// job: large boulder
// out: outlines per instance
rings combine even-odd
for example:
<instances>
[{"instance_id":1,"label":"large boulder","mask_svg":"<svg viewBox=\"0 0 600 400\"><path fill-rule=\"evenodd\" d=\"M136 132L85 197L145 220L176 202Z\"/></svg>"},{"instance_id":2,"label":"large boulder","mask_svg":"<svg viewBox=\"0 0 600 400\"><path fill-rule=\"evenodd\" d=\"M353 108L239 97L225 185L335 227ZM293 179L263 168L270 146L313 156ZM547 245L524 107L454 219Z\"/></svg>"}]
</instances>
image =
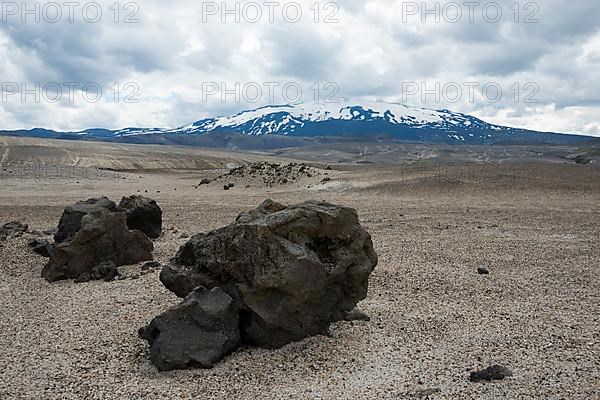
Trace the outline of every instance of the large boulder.
<instances>
[{"instance_id":1,"label":"large boulder","mask_svg":"<svg viewBox=\"0 0 600 400\"><path fill-rule=\"evenodd\" d=\"M152 259L153 244L141 231L131 230L127 227L125 213L113 212L104 207L97 207L94 211L86 213L79 221L80 228L73 234L69 234L70 239L57 244L50 249L50 259L42 272L42 276L50 282L66 279L75 279L80 282L95 279L111 279L116 273L117 266L133 264ZM69 225L75 220L72 216L81 212L80 210L69 213ZM61 222L67 221L65 218L61 218ZM66 222L61 227L66 228Z\"/></svg>"},{"instance_id":2,"label":"large boulder","mask_svg":"<svg viewBox=\"0 0 600 400\"><path fill-rule=\"evenodd\" d=\"M204 288L199 288L189 294L181 304L174 307L154 319L147 328L140 330L141 337L149 341L150 347L150 358L160 371L193 367L211 368L216 363L232 352L240 345L239 316L233 300L230 296L219 288L215 288L210 291Z\"/></svg>"},{"instance_id":3,"label":"large boulder","mask_svg":"<svg viewBox=\"0 0 600 400\"><path fill-rule=\"evenodd\" d=\"M369 276L378 262L370 236L360 224L355 209L312 201L288 207L268 200L256 209L240 215L232 225L208 233L196 235L187 242L161 273L160 279L166 287L182 298L198 287L214 288L219 286L234 299L240 312L240 328L245 342L265 347L279 347L306 337L326 332L331 322L341 320L367 295Z\"/></svg>"},{"instance_id":4,"label":"large boulder","mask_svg":"<svg viewBox=\"0 0 600 400\"><path fill-rule=\"evenodd\" d=\"M160 236L162 227L162 210L155 201L149 198L135 195L136 196L124 197L118 205L118 210L126 213L127 217L127 223L130 229L136 229L142 231L149 237L155 239Z\"/></svg>"},{"instance_id":5,"label":"large boulder","mask_svg":"<svg viewBox=\"0 0 600 400\"><path fill-rule=\"evenodd\" d=\"M116 211L116 204L112 201L105 197L95 198L84 201L78 202L74 205L66 207L60 219L59 223L58 230L54 236L54 241L57 243L61 243L72 239L75 234L81 229L81 221L84 216L97 211L104 209L111 211Z\"/></svg>"}]
</instances>

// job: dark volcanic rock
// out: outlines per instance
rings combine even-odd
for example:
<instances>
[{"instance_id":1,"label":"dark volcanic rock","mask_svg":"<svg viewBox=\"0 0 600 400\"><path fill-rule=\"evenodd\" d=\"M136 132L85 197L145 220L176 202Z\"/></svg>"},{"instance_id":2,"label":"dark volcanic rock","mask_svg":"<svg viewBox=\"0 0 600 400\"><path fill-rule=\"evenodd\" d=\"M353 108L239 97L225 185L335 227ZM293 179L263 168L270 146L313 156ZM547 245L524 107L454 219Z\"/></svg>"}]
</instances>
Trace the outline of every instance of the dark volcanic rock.
<instances>
[{"instance_id":1,"label":"dark volcanic rock","mask_svg":"<svg viewBox=\"0 0 600 400\"><path fill-rule=\"evenodd\" d=\"M513 373L508 368L498 365L494 365L483 370L472 372L470 374L469 380L472 382L476 382L498 380L503 380L504 378L513 376Z\"/></svg>"},{"instance_id":2,"label":"dark volcanic rock","mask_svg":"<svg viewBox=\"0 0 600 400\"><path fill-rule=\"evenodd\" d=\"M233 300L229 295L219 288L215 288L210 291L204 288L198 288L187 296L181 304L170 309L153 320L147 328L140 330L140 336L148 341L150 345L150 358L160 371L194 367L211 368L216 363L232 352L240 345L239 316Z\"/></svg>"},{"instance_id":3,"label":"dark volcanic rock","mask_svg":"<svg viewBox=\"0 0 600 400\"><path fill-rule=\"evenodd\" d=\"M331 322L341 320L367 295L368 279L377 262L370 235L360 225L354 209L313 201L289 207L267 200L259 208L240 215L231 225L209 233L196 235L183 246L168 266L164 267L160 277L164 285L182 298L199 286L210 288L221 287L235 300L240 312L242 334L245 341L266 347L279 347L312 335L325 333Z\"/></svg>"},{"instance_id":4,"label":"dark volcanic rock","mask_svg":"<svg viewBox=\"0 0 600 400\"><path fill-rule=\"evenodd\" d=\"M74 205L66 207L59 222L58 230L54 236L54 241L57 243L61 243L72 239L76 232L80 231L82 218L86 215L104 209L111 211L116 211L116 204L112 201L105 197L100 198L96 198L85 201L79 202Z\"/></svg>"},{"instance_id":5,"label":"dark volcanic rock","mask_svg":"<svg viewBox=\"0 0 600 400\"><path fill-rule=\"evenodd\" d=\"M119 274L117 269L115 265L112 261L105 261L91 268L90 270L83 273L74 281L77 283L83 283L88 282L94 280L98 280L102 279L108 282L114 280Z\"/></svg>"},{"instance_id":6,"label":"dark volcanic rock","mask_svg":"<svg viewBox=\"0 0 600 400\"><path fill-rule=\"evenodd\" d=\"M27 232L29 228L27 224L23 224L19 222L11 222L3 225L0 229L0 240L4 240L9 237L17 237L22 236L23 233Z\"/></svg>"},{"instance_id":7,"label":"dark volcanic rock","mask_svg":"<svg viewBox=\"0 0 600 400\"><path fill-rule=\"evenodd\" d=\"M484 267L479 267L477 270L478 274L483 275L489 275L489 273L490 273L488 269Z\"/></svg>"},{"instance_id":8,"label":"dark volcanic rock","mask_svg":"<svg viewBox=\"0 0 600 400\"><path fill-rule=\"evenodd\" d=\"M51 250L52 249L52 245L46 240L42 240L34 239L29 242L28 245L32 250L35 253L43 257L44 257L48 258Z\"/></svg>"},{"instance_id":9,"label":"dark volcanic rock","mask_svg":"<svg viewBox=\"0 0 600 400\"><path fill-rule=\"evenodd\" d=\"M125 213L112 212L105 208L99 207L94 211L83 216L80 221L80 229L73 235L72 239L56 245L50 251L50 259L42 272L42 276L50 282L65 279L104 279L114 276L112 270L106 267L105 262L111 262L116 266L132 264L152 259L153 244L142 232L134 230L130 231L127 226Z\"/></svg>"},{"instance_id":10,"label":"dark volcanic rock","mask_svg":"<svg viewBox=\"0 0 600 400\"><path fill-rule=\"evenodd\" d=\"M154 200L146 197L135 195L137 196L124 197L119 204L118 210L126 213L127 217L127 224L130 229L136 229L141 231L151 238L155 239L160 236L162 228L162 210Z\"/></svg>"},{"instance_id":11,"label":"dark volcanic rock","mask_svg":"<svg viewBox=\"0 0 600 400\"><path fill-rule=\"evenodd\" d=\"M142 267L141 268L142 271L147 271L149 270L162 268L162 264L160 262L154 261L150 261L145 263L144 263Z\"/></svg>"}]
</instances>

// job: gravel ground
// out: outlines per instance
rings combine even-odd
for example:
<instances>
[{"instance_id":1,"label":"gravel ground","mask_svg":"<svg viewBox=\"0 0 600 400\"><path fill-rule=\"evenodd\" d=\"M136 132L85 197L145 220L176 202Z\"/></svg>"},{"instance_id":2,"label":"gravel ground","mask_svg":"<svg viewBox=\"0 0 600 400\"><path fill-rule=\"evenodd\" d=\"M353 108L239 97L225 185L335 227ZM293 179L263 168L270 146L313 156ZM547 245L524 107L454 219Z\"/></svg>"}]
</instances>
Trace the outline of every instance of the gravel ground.
<instances>
[{"instance_id":1,"label":"gravel ground","mask_svg":"<svg viewBox=\"0 0 600 400\"><path fill-rule=\"evenodd\" d=\"M372 276L368 298L359 306L371 316L371 322L343 322L332 325L331 336L311 338L274 351L252 348L242 348L212 369L158 373L148 360L147 344L137 337L137 329L179 300L158 281L158 272L140 276L140 265L122 268L128 279L111 283L97 282L78 284L68 281L48 285L39 275L45 260L27 250L28 236L0 243L0 399L414 399L600 399L600 178L577 167L557 166L529 180L448 181L399 179L391 167L370 167L329 172L333 180L325 185L315 181L269 190L238 185L227 193L216 185L194 189L199 180L194 173L140 173L141 178L95 182L39 184L17 181L3 182L0 194L0 223L20 219L39 231L55 227L65 204L105 194L117 201L123 196L146 191L163 206L165 234L155 242L155 259L165 263L186 240L180 236L213 229L231 222L238 212L252 208L268 197L288 204L312 198L356 207L363 223L371 233L381 261ZM499 363L513 370L514 377L492 383L469 383L469 372ZM478 276L477 267L487 267L491 274Z\"/></svg>"}]
</instances>

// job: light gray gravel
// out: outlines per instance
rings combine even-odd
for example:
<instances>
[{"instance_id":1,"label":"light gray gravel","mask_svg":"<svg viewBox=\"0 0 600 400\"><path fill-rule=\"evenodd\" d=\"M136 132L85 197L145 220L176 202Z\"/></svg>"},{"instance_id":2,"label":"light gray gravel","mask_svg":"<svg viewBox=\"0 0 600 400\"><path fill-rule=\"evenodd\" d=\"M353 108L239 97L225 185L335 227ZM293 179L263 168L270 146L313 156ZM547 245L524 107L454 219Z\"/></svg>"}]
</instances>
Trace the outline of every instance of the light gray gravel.
<instances>
[{"instance_id":1,"label":"light gray gravel","mask_svg":"<svg viewBox=\"0 0 600 400\"><path fill-rule=\"evenodd\" d=\"M241 349L213 369L158 373L148 360L147 344L137 337L137 329L179 300L161 285L156 272L112 283L46 283L39 274L45 260L27 250L27 237L0 243L0 399L129 399L404 399L419 398L444 399L600 399L600 191L596 182L578 181L577 171L556 169L571 184L556 183L557 174L549 172L548 178L535 184L491 183L419 183L395 182L393 172L380 168L332 173L333 181L344 185L282 192L239 188L230 191L192 188L198 180L189 174L145 174L142 182L127 185L117 182L80 185L5 185L0 193L0 222L20 219L39 231L55 226L65 204L104 194L118 201L120 197L148 189L165 211L165 235L156 242L156 259L165 263L186 240L179 236L214 229L230 222L238 212L254 207L267 197L289 203L315 198L357 207L363 223L372 234L381 261L373 274L368 298L359 306L371 316L371 322L340 322L331 327L331 337L316 337L272 351L252 348ZM515 377L488 384L468 383L469 372L495 364L510 367ZM127 276L139 275L140 265L122 269ZM479 275L476 269L485 264L491 275Z\"/></svg>"}]
</instances>

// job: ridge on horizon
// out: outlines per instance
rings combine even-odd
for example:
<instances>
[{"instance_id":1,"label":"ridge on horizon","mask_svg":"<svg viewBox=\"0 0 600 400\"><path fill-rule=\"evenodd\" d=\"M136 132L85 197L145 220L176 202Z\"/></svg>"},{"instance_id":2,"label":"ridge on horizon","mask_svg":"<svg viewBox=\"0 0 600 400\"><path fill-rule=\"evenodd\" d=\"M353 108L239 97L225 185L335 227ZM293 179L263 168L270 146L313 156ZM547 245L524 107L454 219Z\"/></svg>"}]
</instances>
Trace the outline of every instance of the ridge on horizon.
<instances>
[{"instance_id":1,"label":"ridge on horizon","mask_svg":"<svg viewBox=\"0 0 600 400\"><path fill-rule=\"evenodd\" d=\"M0 132L5 135L82 140L103 140L119 142L142 142L149 143L170 141L177 136L191 136L235 134L247 136L325 137L355 137L363 139L385 138L426 143L489 145L523 142L532 143L567 144L593 140L593 136L547 132L540 132L491 124L473 116L444 109L432 109L382 101L358 101L341 99L336 102L321 101L267 105L239 112L229 116L212 117L198 120L188 125L175 128L149 128L131 127L115 130L100 128L93 128L75 132L62 132L41 128L26 130Z\"/></svg>"}]
</instances>

